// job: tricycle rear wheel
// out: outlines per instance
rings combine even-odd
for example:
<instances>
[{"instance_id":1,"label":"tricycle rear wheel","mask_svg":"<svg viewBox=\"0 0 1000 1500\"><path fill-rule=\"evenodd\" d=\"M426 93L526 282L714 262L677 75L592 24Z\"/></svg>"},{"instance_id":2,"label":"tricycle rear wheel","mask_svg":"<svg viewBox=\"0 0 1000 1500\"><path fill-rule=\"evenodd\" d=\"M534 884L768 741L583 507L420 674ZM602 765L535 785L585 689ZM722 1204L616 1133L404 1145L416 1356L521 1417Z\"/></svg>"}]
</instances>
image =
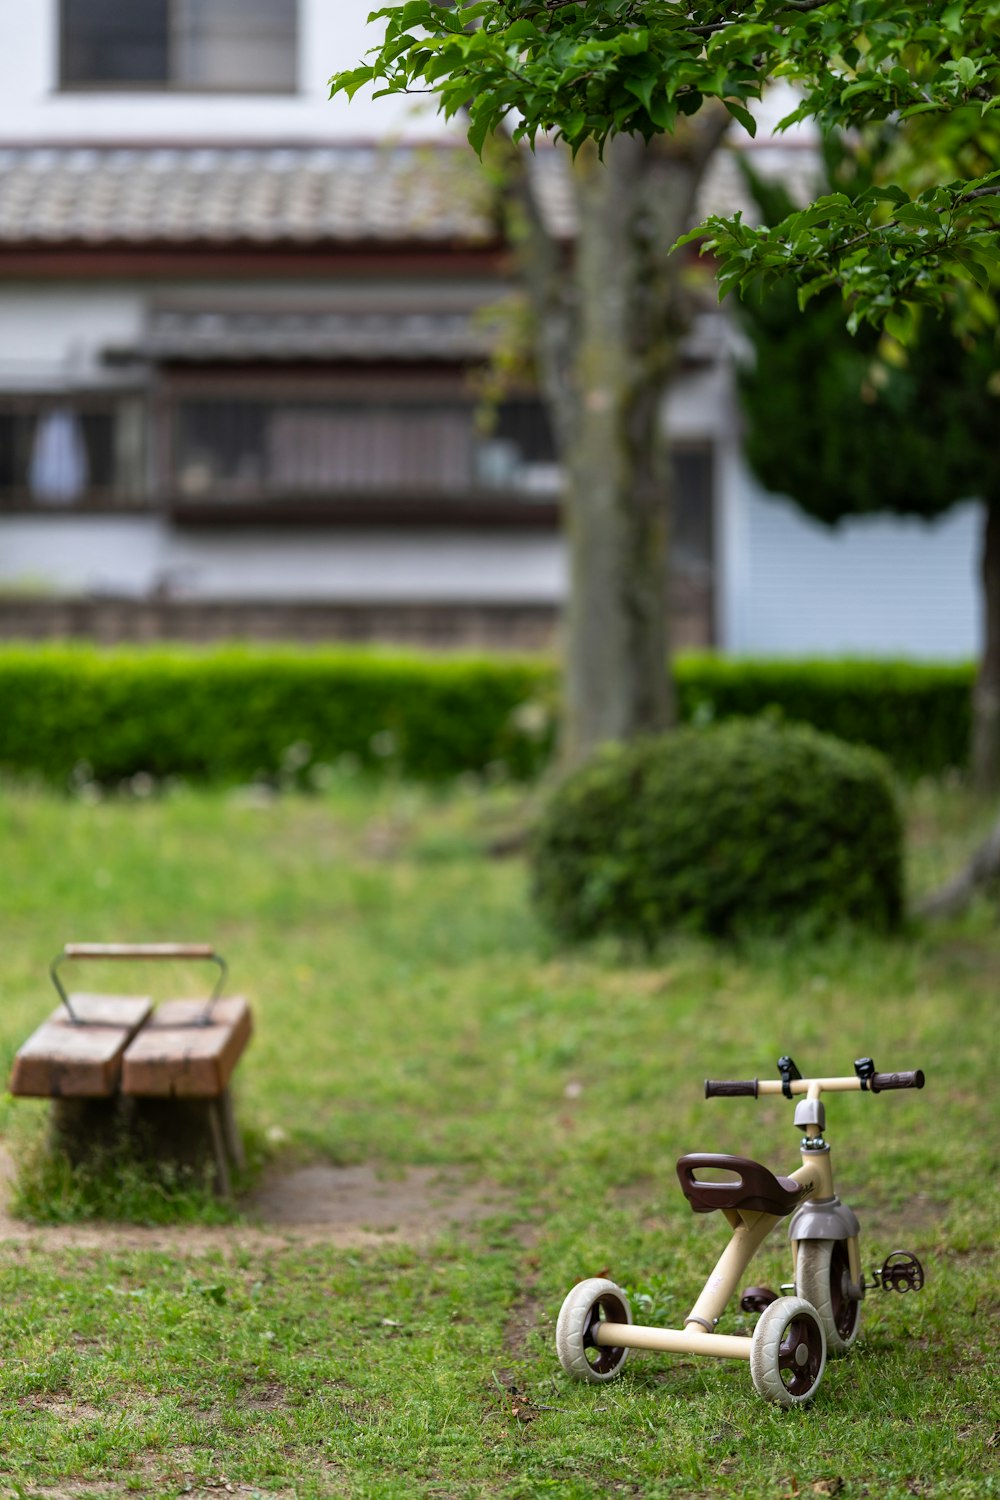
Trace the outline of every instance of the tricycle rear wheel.
<instances>
[{"instance_id":1,"label":"tricycle rear wheel","mask_svg":"<svg viewBox=\"0 0 1000 1500\"><path fill-rule=\"evenodd\" d=\"M821 1382L826 1362L826 1343L823 1325L815 1308L802 1297L781 1297L769 1305L761 1315L753 1334L750 1361L753 1383L759 1394L768 1400L785 1407L805 1405L813 1399Z\"/></svg>"},{"instance_id":2,"label":"tricycle rear wheel","mask_svg":"<svg viewBox=\"0 0 1000 1500\"><path fill-rule=\"evenodd\" d=\"M572 1377L598 1383L610 1381L620 1373L628 1354L628 1348L607 1347L594 1343L594 1331L600 1322L632 1323L631 1310L625 1293L612 1281L602 1278L590 1278L577 1284L565 1299L558 1317L556 1333L556 1348L562 1368Z\"/></svg>"}]
</instances>

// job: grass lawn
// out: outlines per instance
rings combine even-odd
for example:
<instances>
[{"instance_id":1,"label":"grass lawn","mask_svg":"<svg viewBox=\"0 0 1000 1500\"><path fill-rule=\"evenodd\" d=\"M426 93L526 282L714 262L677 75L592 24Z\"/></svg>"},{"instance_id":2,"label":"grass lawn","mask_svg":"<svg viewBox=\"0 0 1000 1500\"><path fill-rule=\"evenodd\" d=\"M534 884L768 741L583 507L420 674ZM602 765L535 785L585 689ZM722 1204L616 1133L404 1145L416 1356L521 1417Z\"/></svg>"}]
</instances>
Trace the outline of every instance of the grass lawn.
<instances>
[{"instance_id":1,"label":"grass lawn","mask_svg":"<svg viewBox=\"0 0 1000 1500\"><path fill-rule=\"evenodd\" d=\"M389 1181L415 1166L457 1173L492 1200L488 1216L414 1238L266 1234L193 1191L165 1198L159 1185L129 1180L116 1188L134 1216L181 1221L144 1239L58 1224L0 1242L0 1496L238 1495L281 1496L980 1496L998 1493L995 1105L1000 932L985 905L957 927L882 943L856 937L729 950L680 940L651 957L608 945L560 953L533 922L522 860L486 858L484 845L511 822L513 794L459 789L442 797L401 785L372 790L347 782L311 799L291 796L257 806L240 794L179 792L151 800L87 802L9 788L0 794L0 1048L2 1065L54 1002L46 965L65 940L212 939L230 960L233 987L251 997L258 1033L240 1071L238 1113L271 1177L309 1162L373 1165ZM919 1297L870 1292L854 1354L831 1364L813 1407L786 1413L759 1400L743 1363L636 1354L613 1386L579 1386L564 1378L554 1354L554 1318L574 1281L606 1270L635 1294L643 1321L681 1322L726 1238L722 1219L691 1214L677 1187L673 1162L685 1150L736 1151L786 1171L797 1163L797 1136L784 1100L702 1100L702 1078L766 1075L788 1050L806 1073L849 1073L854 1057L871 1053L880 1069L925 1068L924 1093L828 1096L828 1128L841 1195L860 1213L866 1269L901 1245L920 1254L928 1285ZM46 1107L7 1098L0 1103L2 1141L15 1161L29 1163L20 1206L77 1222L108 1198L36 1165ZM924 789L909 795L914 886L927 886L958 861L989 815L958 794ZM77 987L146 988L150 973L92 967ZM787 1282L789 1265L780 1229L749 1279ZM745 1330L753 1319L732 1311L722 1329Z\"/></svg>"}]
</instances>

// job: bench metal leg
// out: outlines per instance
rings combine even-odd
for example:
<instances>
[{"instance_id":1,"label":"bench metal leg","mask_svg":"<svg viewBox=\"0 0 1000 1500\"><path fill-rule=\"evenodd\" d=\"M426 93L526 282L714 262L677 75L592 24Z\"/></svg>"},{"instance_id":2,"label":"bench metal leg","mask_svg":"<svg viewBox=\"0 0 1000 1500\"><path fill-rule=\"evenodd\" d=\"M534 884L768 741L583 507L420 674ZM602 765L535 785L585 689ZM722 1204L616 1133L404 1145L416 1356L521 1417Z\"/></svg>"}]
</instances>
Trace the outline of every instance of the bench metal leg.
<instances>
[{"instance_id":1,"label":"bench metal leg","mask_svg":"<svg viewBox=\"0 0 1000 1500\"><path fill-rule=\"evenodd\" d=\"M226 1145L222 1106L218 1099L209 1100L207 1110L210 1126L213 1151L216 1168L216 1190L221 1197L228 1199L232 1198L232 1189Z\"/></svg>"},{"instance_id":2,"label":"bench metal leg","mask_svg":"<svg viewBox=\"0 0 1000 1500\"><path fill-rule=\"evenodd\" d=\"M246 1159L242 1139L236 1121L231 1091L226 1087L219 1102L224 1139L229 1158L238 1171L245 1171Z\"/></svg>"}]
</instances>

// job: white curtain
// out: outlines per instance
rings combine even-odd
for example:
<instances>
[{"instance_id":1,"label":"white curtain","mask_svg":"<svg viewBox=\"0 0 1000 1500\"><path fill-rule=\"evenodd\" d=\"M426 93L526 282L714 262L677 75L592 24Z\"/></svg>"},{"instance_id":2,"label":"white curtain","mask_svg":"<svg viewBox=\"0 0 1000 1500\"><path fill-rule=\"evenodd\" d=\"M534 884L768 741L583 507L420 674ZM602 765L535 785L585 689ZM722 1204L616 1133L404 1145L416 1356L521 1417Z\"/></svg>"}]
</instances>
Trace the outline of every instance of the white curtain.
<instances>
[{"instance_id":1,"label":"white curtain","mask_svg":"<svg viewBox=\"0 0 1000 1500\"><path fill-rule=\"evenodd\" d=\"M32 497L38 502L55 506L71 504L82 497L86 490L89 476L89 467L83 435L78 415L66 407L57 407L40 416L37 422L28 469L28 483Z\"/></svg>"}]
</instances>

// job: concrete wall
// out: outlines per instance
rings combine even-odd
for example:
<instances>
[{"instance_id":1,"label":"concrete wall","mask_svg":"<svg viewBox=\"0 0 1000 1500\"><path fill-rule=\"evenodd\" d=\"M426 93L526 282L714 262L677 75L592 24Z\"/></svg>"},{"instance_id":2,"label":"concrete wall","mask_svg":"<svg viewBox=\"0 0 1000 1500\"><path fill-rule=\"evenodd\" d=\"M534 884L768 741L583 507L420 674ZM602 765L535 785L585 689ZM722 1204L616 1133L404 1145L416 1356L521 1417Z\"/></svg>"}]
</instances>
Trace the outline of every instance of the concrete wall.
<instances>
[{"instance_id":1,"label":"concrete wall","mask_svg":"<svg viewBox=\"0 0 1000 1500\"><path fill-rule=\"evenodd\" d=\"M453 601L557 603L566 588L562 538L530 531L493 533L396 528L381 530L230 528L175 528L159 516L118 517L53 515L0 517L0 588L62 594L94 593L142 597L160 592L187 599L330 601Z\"/></svg>"}]
</instances>

